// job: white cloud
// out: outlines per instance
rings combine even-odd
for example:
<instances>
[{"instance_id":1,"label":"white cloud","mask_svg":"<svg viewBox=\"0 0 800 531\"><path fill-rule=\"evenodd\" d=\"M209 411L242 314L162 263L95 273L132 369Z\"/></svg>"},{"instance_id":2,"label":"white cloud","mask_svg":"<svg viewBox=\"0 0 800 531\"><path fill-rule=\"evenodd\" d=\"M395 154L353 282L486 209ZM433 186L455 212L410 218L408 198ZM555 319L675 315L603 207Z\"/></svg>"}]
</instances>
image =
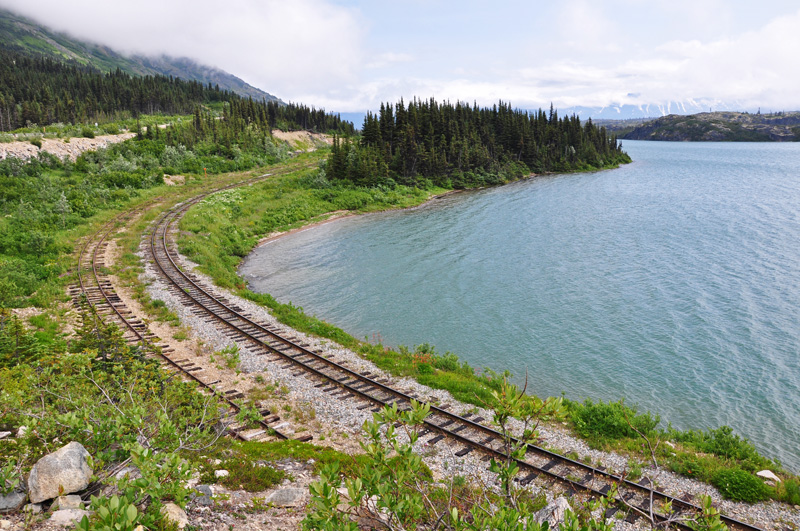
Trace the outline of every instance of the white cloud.
<instances>
[{"instance_id":1,"label":"white cloud","mask_svg":"<svg viewBox=\"0 0 800 531\"><path fill-rule=\"evenodd\" d=\"M374 69L383 68L394 64L411 62L415 59L411 54L403 53L385 52L374 57L364 65L366 69Z\"/></svg>"},{"instance_id":2,"label":"white cloud","mask_svg":"<svg viewBox=\"0 0 800 531\"><path fill-rule=\"evenodd\" d=\"M1 0L1 5L62 31L132 53L184 56L224 69L267 91L286 99L295 99L295 94L312 86L323 92L343 83L352 82L359 73L362 56L363 25L355 11L321 0L231 0L225 3L209 0L186 2L155 0L140 0L136 2L115 2L92 0L63 1L59 0Z\"/></svg>"}]
</instances>

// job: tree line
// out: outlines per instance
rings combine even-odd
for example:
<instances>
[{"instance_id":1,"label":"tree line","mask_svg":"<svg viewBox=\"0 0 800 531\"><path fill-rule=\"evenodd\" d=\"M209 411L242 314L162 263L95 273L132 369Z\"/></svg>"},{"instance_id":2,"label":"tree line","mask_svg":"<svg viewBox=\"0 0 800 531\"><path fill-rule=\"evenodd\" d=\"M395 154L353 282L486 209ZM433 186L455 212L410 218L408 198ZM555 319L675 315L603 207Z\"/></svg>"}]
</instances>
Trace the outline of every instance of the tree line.
<instances>
[{"instance_id":1,"label":"tree line","mask_svg":"<svg viewBox=\"0 0 800 531\"><path fill-rule=\"evenodd\" d=\"M9 131L32 125L44 126L54 123L103 123L142 114L192 114L197 107L224 103L231 107L228 112L230 116L241 120L235 129L242 130L244 125L252 124L267 132L274 127L287 130L306 129L322 132L337 131L352 134L353 125L323 111L298 104L283 105L276 102L254 101L209 84L161 75L133 76L118 69L105 73L74 63L66 63L43 56L33 56L0 47L0 131Z\"/></svg>"},{"instance_id":2,"label":"tree line","mask_svg":"<svg viewBox=\"0 0 800 531\"><path fill-rule=\"evenodd\" d=\"M462 187L503 182L523 174L603 168L630 161L615 137L608 134L604 127L597 127L589 120L583 125L577 116L559 117L556 110L529 112L513 108L510 104L502 101L491 107L480 107L463 103L438 102L434 99L415 99L406 105L402 99L396 104L382 104L378 114L368 113L364 120L360 140L336 137L327 165L326 176L332 180L345 180L364 185L375 185L392 181L414 185L424 178L437 185Z\"/></svg>"}]
</instances>

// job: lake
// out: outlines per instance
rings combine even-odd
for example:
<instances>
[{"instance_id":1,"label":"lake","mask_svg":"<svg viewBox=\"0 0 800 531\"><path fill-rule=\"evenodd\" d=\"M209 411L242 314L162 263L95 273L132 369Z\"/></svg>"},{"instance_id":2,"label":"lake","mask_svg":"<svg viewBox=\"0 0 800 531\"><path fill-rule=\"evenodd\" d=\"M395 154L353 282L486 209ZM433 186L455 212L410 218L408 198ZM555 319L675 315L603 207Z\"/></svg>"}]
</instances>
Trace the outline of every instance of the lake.
<instances>
[{"instance_id":1,"label":"lake","mask_svg":"<svg viewBox=\"0 0 800 531\"><path fill-rule=\"evenodd\" d=\"M474 366L510 371L520 380L528 370L529 390L535 394L611 400L622 398L685 430L730 425L767 455L779 458L788 469L800 470L800 144L623 142L635 162L618 169L592 173L541 176L495 188L449 195L414 209L347 218L290 235L256 249L239 270L252 289L295 304L353 334L390 345L430 343L440 352L452 351Z\"/></svg>"}]
</instances>

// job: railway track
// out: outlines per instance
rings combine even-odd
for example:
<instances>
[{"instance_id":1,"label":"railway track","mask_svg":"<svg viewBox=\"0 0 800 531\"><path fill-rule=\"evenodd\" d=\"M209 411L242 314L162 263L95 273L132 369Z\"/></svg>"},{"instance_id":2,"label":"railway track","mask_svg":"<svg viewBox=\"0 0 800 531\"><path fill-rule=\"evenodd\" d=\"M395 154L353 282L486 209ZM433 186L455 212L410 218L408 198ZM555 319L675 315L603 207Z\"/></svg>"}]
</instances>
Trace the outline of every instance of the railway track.
<instances>
[{"instance_id":1,"label":"railway track","mask_svg":"<svg viewBox=\"0 0 800 531\"><path fill-rule=\"evenodd\" d=\"M236 418L241 409L236 400L245 398L244 394L235 389L223 389L218 387L219 381L208 381L198 374L203 369L188 359L174 359L168 355L173 349L150 331L146 324L131 311L116 292L108 276L105 261L105 254L113 233L158 203L157 197L118 215L107 222L97 231L87 237L81 244L77 262L77 283L68 290L75 306L81 311L89 311L92 318L105 324L114 323L119 327L126 342L140 347L145 354L159 359L165 367L198 384L203 391L214 395L228 407L225 417L228 431L239 440L258 440L274 437L285 439L290 438L279 430L280 417L268 409L259 411L261 418L255 423L259 426L254 430L236 422ZM215 192L257 182L273 175L297 170L305 165L294 165L286 169L216 189ZM297 439L303 441L311 440L309 435Z\"/></svg>"},{"instance_id":2,"label":"railway track","mask_svg":"<svg viewBox=\"0 0 800 531\"><path fill-rule=\"evenodd\" d=\"M302 370L294 374L298 376L304 373L320 382L315 386L340 399L353 401L356 409L377 411L384 406L396 404L399 409L410 408L412 400L421 401L420 397L393 388L389 380L368 372L356 372L315 350L298 338L281 334L274 326L260 323L251 315L211 287L204 285L192 272L185 272L179 264L173 241L175 224L188 209L203 199L204 195L175 206L166 212L154 223L149 240L149 250L155 266L169 284L171 292L179 296L197 316L220 326L230 338L247 344L260 354L269 355L270 359L284 362L283 368L296 367ZM624 519L630 523L645 518L664 524L670 518L656 511L669 502L676 516L688 518L701 512L691 496L674 497L649 486L631 481L624 477L565 457L535 445L528 445L525 459L516 461L520 469L519 483L525 485L537 478L545 478L562 484L569 494L581 492L596 497L604 496L617 487L616 505L607 511L608 518L621 510L626 512ZM483 418L470 413L459 415L449 411L450 406L429 404L431 413L425 422L423 436L428 437L427 444L434 445L446 440L460 446L455 455L460 457L475 451L483 453L486 457L505 458L503 436ZM721 519L733 530L756 530L760 528L724 515ZM671 522L672 526L685 529L690 527L680 522Z\"/></svg>"}]
</instances>

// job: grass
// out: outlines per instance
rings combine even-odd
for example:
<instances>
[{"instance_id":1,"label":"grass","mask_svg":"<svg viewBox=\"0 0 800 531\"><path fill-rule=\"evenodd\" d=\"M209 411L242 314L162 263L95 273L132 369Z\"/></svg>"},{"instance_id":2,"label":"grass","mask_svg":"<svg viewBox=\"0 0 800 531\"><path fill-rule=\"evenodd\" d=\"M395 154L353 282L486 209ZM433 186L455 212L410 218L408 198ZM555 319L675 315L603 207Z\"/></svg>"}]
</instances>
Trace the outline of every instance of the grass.
<instances>
[{"instance_id":1,"label":"grass","mask_svg":"<svg viewBox=\"0 0 800 531\"><path fill-rule=\"evenodd\" d=\"M204 458L197 462L201 475L201 482L208 483L221 482L225 485L235 489L244 484L246 490L253 491L264 490L281 481L286 476L281 471L269 472L260 472L256 469L274 469L274 463L286 460L309 463L312 459L311 468L318 474L326 465L337 464L345 477L356 477L359 469L359 464L365 460L363 456L351 456L335 450L293 440L272 442L242 441L231 439L220 439L216 445L205 454ZM214 477L214 470L224 469L229 471L229 476L220 479ZM210 464L217 458L222 463L218 465Z\"/></svg>"}]
</instances>

